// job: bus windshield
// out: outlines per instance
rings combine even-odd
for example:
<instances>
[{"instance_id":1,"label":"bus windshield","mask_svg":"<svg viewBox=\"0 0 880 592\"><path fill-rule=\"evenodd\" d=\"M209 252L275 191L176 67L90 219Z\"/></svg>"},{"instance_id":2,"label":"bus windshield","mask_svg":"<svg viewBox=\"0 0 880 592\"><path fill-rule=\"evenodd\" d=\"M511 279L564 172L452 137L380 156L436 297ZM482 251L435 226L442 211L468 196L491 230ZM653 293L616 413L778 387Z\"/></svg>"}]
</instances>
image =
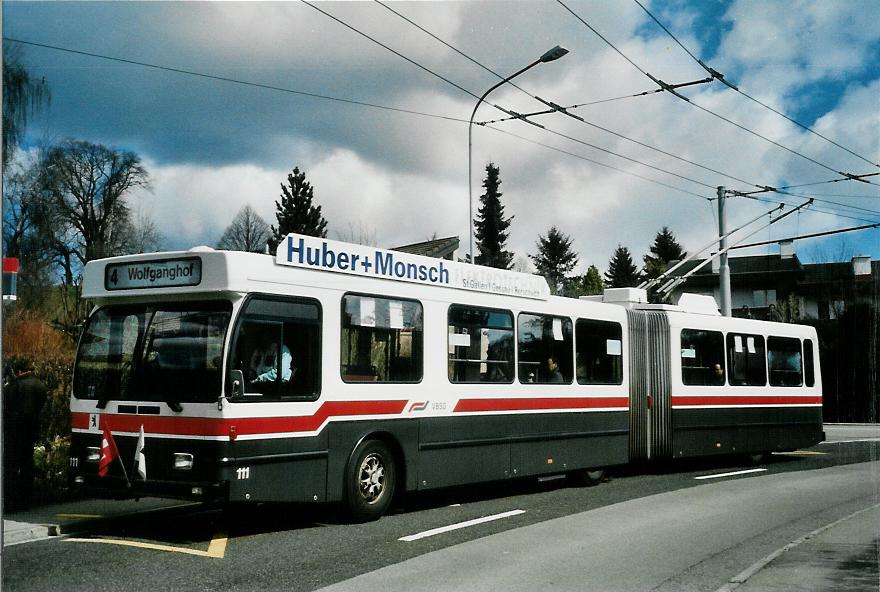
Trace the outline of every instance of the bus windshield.
<instances>
[{"instance_id":1,"label":"bus windshield","mask_svg":"<svg viewBox=\"0 0 880 592\"><path fill-rule=\"evenodd\" d=\"M133 401L165 401L176 410L180 402L214 402L220 394L223 345L231 313L231 303L224 301L107 306L98 310L90 317L80 343L74 374L73 393L76 398L98 400L101 408L110 400Z\"/></svg>"}]
</instances>

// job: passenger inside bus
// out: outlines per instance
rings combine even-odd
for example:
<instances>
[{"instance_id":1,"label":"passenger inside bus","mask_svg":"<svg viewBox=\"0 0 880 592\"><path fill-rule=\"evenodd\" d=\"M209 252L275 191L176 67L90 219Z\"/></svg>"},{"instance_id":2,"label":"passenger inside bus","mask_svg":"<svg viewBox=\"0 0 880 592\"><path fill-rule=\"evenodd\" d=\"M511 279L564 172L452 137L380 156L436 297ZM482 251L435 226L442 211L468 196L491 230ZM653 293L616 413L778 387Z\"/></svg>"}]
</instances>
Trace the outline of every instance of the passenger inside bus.
<instances>
[{"instance_id":1,"label":"passenger inside bus","mask_svg":"<svg viewBox=\"0 0 880 592\"><path fill-rule=\"evenodd\" d=\"M276 380L278 375L278 353L279 347L277 342L273 342L264 348L256 348L251 357L251 367L256 375L253 382L272 382ZM282 382L288 382L296 371L292 355L287 345L281 344L281 360Z\"/></svg>"},{"instance_id":2,"label":"passenger inside bus","mask_svg":"<svg viewBox=\"0 0 880 592\"><path fill-rule=\"evenodd\" d=\"M564 382L564 380L561 372L560 372L558 363L554 356L549 356L547 360L547 364L548 374L547 382L552 383L560 383Z\"/></svg>"}]
</instances>

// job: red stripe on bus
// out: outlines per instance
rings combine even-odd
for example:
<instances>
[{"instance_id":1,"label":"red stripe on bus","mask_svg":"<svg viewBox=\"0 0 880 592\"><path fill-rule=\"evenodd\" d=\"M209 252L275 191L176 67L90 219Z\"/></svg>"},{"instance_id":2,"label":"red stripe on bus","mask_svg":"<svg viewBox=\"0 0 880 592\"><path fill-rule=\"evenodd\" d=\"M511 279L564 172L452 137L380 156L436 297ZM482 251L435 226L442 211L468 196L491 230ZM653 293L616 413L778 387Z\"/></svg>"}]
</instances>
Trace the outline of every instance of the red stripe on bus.
<instances>
[{"instance_id":1,"label":"red stripe on bus","mask_svg":"<svg viewBox=\"0 0 880 592\"><path fill-rule=\"evenodd\" d=\"M402 413L407 401L343 401L341 402L324 402L314 415L307 416L225 418L174 417L127 414L102 414L101 421L106 421L114 432L138 432L142 424L146 433L200 436L229 436L230 427L234 427L236 436L260 434L310 432L316 431L328 419L334 417L383 415L397 415ZM74 412L72 416L72 427L78 429L88 429L90 413Z\"/></svg>"},{"instance_id":2,"label":"red stripe on bus","mask_svg":"<svg viewBox=\"0 0 880 592\"><path fill-rule=\"evenodd\" d=\"M758 405L791 405L822 404L822 396L672 396L672 406L704 406L727 405L743 406Z\"/></svg>"},{"instance_id":3,"label":"red stripe on bus","mask_svg":"<svg viewBox=\"0 0 880 592\"><path fill-rule=\"evenodd\" d=\"M628 408L629 402L628 397L596 397L592 398L531 398L527 399L515 398L485 399L464 399L459 401L454 408L454 412L516 411L535 410L544 410L606 408Z\"/></svg>"}]
</instances>

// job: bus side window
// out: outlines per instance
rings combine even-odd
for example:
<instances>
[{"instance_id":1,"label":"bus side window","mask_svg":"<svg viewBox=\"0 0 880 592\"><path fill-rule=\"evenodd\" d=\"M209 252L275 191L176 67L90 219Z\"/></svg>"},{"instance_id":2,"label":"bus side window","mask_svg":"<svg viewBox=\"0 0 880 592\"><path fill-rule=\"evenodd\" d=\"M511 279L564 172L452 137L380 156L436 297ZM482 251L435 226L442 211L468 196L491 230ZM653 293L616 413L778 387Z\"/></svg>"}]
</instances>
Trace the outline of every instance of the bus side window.
<instances>
[{"instance_id":1,"label":"bus side window","mask_svg":"<svg viewBox=\"0 0 880 592\"><path fill-rule=\"evenodd\" d=\"M579 384L621 384L623 379L622 366L622 326L618 323L598 320L578 319L575 326L576 360L576 376Z\"/></svg>"},{"instance_id":2,"label":"bus side window","mask_svg":"<svg viewBox=\"0 0 880 592\"><path fill-rule=\"evenodd\" d=\"M422 378L423 362L423 315L421 302L366 295L346 294L342 300L341 349L341 377L346 382L420 382Z\"/></svg>"},{"instance_id":3,"label":"bus side window","mask_svg":"<svg viewBox=\"0 0 880 592\"><path fill-rule=\"evenodd\" d=\"M803 371L800 339L794 338L769 336L767 341L769 377L770 385L788 387L803 385Z\"/></svg>"},{"instance_id":4,"label":"bus side window","mask_svg":"<svg viewBox=\"0 0 880 592\"><path fill-rule=\"evenodd\" d=\"M815 383L814 358L813 351L813 342L809 339L805 339L803 342L804 364L805 380L805 385L808 387L813 387Z\"/></svg>"},{"instance_id":5,"label":"bus side window","mask_svg":"<svg viewBox=\"0 0 880 592\"><path fill-rule=\"evenodd\" d=\"M729 333L727 337L728 374L730 384L736 386L766 386L766 360L764 338L760 335Z\"/></svg>"},{"instance_id":6,"label":"bus side window","mask_svg":"<svg viewBox=\"0 0 880 592\"><path fill-rule=\"evenodd\" d=\"M691 329L681 329L681 352L682 382L686 385L720 386L725 384L725 368L724 341L722 332Z\"/></svg>"},{"instance_id":7,"label":"bus side window","mask_svg":"<svg viewBox=\"0 0 880 592\"><path fill-rule=\"evenodd\" d=\"M519 379L521 383L554 383L571 384L573 376L573 335L571 319L557 316L520 313L518 319Z\"/></svg>"},{"instance_id":8,"label":"bus side window","mask_svg":"<svg viewBox=\"0 0 880 592\"><path fill-rule=\"evenodd\" d=\"M513 316L511 311L480 308L454 304L449 307L448 316L448 374L450 382L477 382L512 383L514 375L514 341Z\"/></svg>"},{"instance_id":9,"label":"bus side window","mask_svg":"<svg viewBox=\"0 0 880 592\"><path fill-rule=\"evenodd\" d=\"M244 397L249 400L316 399L320 391L320 309L317 302L262 298L255 298L249 301L243 314L235 340L232 369L242 371L245 378Z\"/></svg>"}]
</instances>

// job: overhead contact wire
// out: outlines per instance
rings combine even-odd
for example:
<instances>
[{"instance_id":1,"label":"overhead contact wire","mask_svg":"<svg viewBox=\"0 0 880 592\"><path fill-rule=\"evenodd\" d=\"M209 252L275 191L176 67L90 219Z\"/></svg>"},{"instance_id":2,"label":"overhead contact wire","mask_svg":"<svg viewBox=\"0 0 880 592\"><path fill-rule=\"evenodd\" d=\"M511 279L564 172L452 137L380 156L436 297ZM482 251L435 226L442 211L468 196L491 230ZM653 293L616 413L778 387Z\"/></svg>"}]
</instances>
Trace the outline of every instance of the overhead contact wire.
<instances>
[{"instance_id":1,"label":"overhead contact wire","mask_svg":"<svg viewBox=\"0 0 880 592\"><path fill-rule=\"evenodd\" d=\"M703 61L698 58L657 18L638 0L634 0L651 19L697 63L715 78L719 80L727 86L752 101L780 116L799 127L823 139L846 152L875 167L880 167L880 165L829 138L772 107L753 97L738 87L726 81L720 73L706 65Z\"/></svg>"},{"instance_id":2,"label":"overhead contact wire","mask_svg":"<svg viewBox=\"0 0 880 592\"><path fill-rule=\"evenodd\" d=\"M47 49L95 58L181 74L228 83L320 99L390 111L422 116L464 123L468 123L468 120L447 116L388 106L356 100L337 97L260 83L241 80L223 76L207 74L196 71L166 66L79 50L7 37L2 40Z\"/></svg>"},{"instance_id":3,"label":"overhead contact wire","mask_svg":"<svg viewBox=\"0 0 880 592\"><path fill-rule=\"evenodd\" d=\"M841 175L854 177L799 152L748 128L720 114L714 112L696 103L671 89L669 85L654 77L634 62L586 21L571 9L561 0L556 1L585 26L634 67L643 74L663 88L670 91L674 95L704 112L726 122L731 125L816 165ZM863 180L863 182L873 184L872 182Z\"/></svg>"},{"instance_id":4,"label":"overhead contact wire","mask_svg":"<svg viewBox=\"0 0 880 592\"><path fill-rule=\"evenodd\" d=\"M581 117L567 112L571 107L560 107L544 100L511 81L507 81L510 85L528 96L545 104L552 105L552 109L535 113L525 114L517 114L509 119L521 119L533 115L560 112L584 124L640 146L688 164L747 185L760 186L740 178L690 160L659 148L650 145L586 120ZM505 77L460 50L404 15L390 7L380 0L373 0L378 4L461 56L500 79ZM678 177L712 188L712 186L694 181L688 178L641 162L559 133L545 127L548 132L562 136L569 140L584 144L595 149L605 151L617 157L624 158ZM489 123L495 123L502 120L479 122L478 125L485 125ZM655 91L646 91L642 94L653 92L662 92L663 88ZM596 103L606 102L615 99L607 99Z\"/></svg>"}]
</instances>

